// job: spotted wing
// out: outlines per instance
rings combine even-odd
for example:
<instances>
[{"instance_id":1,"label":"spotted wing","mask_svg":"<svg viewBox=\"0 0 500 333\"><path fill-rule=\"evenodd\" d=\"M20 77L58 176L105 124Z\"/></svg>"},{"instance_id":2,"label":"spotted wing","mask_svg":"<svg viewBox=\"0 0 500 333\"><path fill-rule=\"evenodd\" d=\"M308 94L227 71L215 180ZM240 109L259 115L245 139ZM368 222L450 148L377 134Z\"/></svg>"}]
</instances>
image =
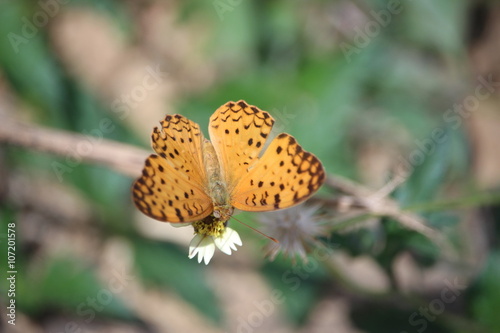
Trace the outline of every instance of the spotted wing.
<instances>
[{"instance_id":1,"label":"spotted wing","mask_svg":"<svg viewBox=\"0 0 500 333\"><path fill-rule=\"evenodd\" d=\"M210 119L209 131L211 140L223 170L223 176L226 183L228 191L231 192L242 178L248 173L248 168L258 161L258 157L271 130L275 120L266 112L241 100L237 102L229 102L218 108Z\"/></svg>"},{"instance_id":2,"label":"spotted wing","mask_svg":"<svg viewBox=\"0 0 500 333\"><path fill-rule=\"evenodd\" d=\"M304 201L316 192L325 180L325 173L322 165L318 158L312 154L303 150L293 137L283 132L273 140L257 163L253 164L234 189L232 195L232 205L240 210L249 211L270 211L290 207Z\"/></svg>"},{"instance_id":3,"label":"spotted wing","mask_svg":"<svg viewBox=\"0 0 500 333\"><path fill-rule=\"evenodd\" d=\"M152 135L152 146L159 155L151 155L146 161L142 176L135 182L132 189L134 203L143 213L158 220L172 223L179 222L191 222L199 220L209 215L213 210L212 201L206 193L206 178L202 158L201 144L203 137L197 124L179 115L169 115L161 123L161 129L155 128Z\"/></svg>"},{"instance_id":4,"label":"spotted wing","mask_svg":"<svg viewBox=\"0 0 500 333\"><path fill-rule=\"evenodd\" d=\"M198 184L199 187L206 187L206 180L205 169L203 163L203 154L202 149L203 135L200 130L199 125L183 116L177 114L173 115L168 115L160 122L161 128L155 127L152 134L152 146L156 153L164 159L177 171L184 174L192 183Z\"/></svg>"}]
</instances>

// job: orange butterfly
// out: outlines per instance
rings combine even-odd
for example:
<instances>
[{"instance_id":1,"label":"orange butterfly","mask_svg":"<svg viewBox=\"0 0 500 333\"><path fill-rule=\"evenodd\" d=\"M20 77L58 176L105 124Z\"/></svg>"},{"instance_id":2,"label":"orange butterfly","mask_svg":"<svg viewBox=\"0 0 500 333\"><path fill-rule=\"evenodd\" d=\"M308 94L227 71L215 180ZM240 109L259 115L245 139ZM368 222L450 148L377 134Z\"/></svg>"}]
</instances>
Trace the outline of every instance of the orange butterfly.
<instances>
[{"instance_id":1,"label":"orange butterfly","mask_svg":"<svg viewBox=\"0 0 500 333\"><path fill-rule=\"evenodd\" d=\"M209 131L211 142L203 137L199 125L178 114L167 115L160 128L155 127L152 136L152 146L157 154L150 155L146 161L142 176L134 183L132 191L135 205L145 214L157 220L173 223L189 223L193 225L196 235L190 246L190 257L197 255L199 261L204 258L207 264L215 250L214 244L229 255L241 242L237 233L226 225L235 208L245 211L263 212L286 208L299 204L315 193L324 182L325 174L322 164L316 156L303 150L293 137L285 133L280 134L263 150L275 120L266 112L241 100L237 102L229 102L218 108L210 118Z\"/></svg>"}]
</instances>

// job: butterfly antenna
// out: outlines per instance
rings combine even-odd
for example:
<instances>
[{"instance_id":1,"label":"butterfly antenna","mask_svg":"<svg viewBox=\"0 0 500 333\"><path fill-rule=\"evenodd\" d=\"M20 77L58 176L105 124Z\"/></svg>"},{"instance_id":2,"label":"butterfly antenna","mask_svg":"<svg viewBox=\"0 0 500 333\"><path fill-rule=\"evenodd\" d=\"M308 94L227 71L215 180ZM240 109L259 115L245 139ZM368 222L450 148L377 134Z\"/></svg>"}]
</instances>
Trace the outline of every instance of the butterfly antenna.
<instances>
[{"instance_id":1,"label":"butterfly antenna","mask_svg":"<svg viewBox=\"0 0 500 333\"><path fill-rule=\"evenodd\" d=\"M272 237L267 235L251 226L232 216L231 218L232 218L238 222L249 228L265 237L271 240L276 243L278 243L280 242L276 239Z\"/></svg>"}]
</instances>

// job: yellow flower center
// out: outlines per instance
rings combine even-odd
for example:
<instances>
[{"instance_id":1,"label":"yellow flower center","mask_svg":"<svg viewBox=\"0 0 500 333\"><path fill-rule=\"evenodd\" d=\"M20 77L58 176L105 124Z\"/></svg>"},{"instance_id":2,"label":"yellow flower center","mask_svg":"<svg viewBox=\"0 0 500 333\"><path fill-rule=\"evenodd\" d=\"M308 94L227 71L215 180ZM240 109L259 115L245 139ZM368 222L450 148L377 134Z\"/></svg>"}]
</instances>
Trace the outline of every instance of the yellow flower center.
<instances>
[{"instance_id":1,"label":"yellow flower center","mask_svg":"<svg viewBox=\"0 0 500 333\"><path fill-rule=\"evenodd\" d=\"M205 235L215 237L221 237L224 233L226 226L227 222L223 222L213 216L208 216L202 220L192 223L193 227L196 234Z\"/></svg>"}]
</instances>

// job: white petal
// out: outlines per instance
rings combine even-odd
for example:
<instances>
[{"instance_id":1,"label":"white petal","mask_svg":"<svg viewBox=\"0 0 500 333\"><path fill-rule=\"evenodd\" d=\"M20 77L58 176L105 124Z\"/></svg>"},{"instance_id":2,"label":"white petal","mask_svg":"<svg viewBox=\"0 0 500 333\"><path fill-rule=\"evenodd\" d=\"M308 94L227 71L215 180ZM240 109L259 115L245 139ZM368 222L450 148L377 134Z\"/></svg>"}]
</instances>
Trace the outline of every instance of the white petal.
<instances>
[{"instance_id":1,"label":"white petal","mask_svg":"<svg viewBox=\"0 0 500 333\"><path fill-rule=\"evenodd\" d=\"M189 250L189 258L192 259L198 254L198 261L200 264L203 259L205 264L209 263L215 252L215 245L213 241L212 237L203 236L198 234L197 233L190 243Z\"/></svg>"},{"instance_id":2,"label":"white petal","mask_svg":"<svg viewBox=\"0 0 500 333\"><path fill-rule=\"evenodd\" d=\"M203 239L205 237L199 234L196 234L194 238L191 241L189 245L189 258L191 258L195 256L194 251L198 252L198 247Z\"/></svg>"},{"instance_id":3,"label":"white petal","mask_svg":"<svg viewBox=\"0 0 500 333\"><path fill-rule=\"evenodd\" d=\"M212 240L210 243L200 248L200 250L198 256L198 261L200 264L203 258L205 264L208 265L215 252L215 246Z\"/></svg>"},{"instance_id":4,"label":"white petal","mask_svg":"<svg viewBox=\"0 0 500 333\"><path fill-rule=\"evenodd\" d=\"M242 242L240 238L238 233L234 230L230 228L226 228L225 232L224 233L221 237L218 237L214 238L214 242L217 247L224 253L230 255L232 252L232 250L236 251L237 249L236 245L242 246Z\"/></svg>"}]
</instances>

